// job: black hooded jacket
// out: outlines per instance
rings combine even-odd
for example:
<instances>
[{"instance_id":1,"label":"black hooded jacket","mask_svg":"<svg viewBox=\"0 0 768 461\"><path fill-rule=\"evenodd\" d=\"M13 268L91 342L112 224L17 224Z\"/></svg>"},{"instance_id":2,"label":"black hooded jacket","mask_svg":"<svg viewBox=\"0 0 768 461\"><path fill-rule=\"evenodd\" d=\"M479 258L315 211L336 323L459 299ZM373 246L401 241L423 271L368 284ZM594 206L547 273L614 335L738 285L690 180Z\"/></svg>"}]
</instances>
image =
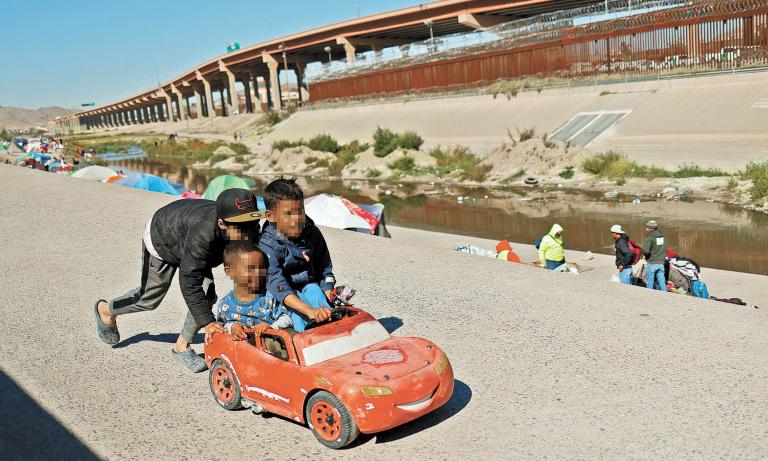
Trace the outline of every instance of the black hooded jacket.
<instances>
[{"instance_id":1,"label":"black hooded jacket","mask_svg":"<svg viewBox=\"0 0 768 461\"><path fill-rule=\"evenodd\" d=\"M615 242L615 247L616 255L615 264L617 267L622 266L625 268L632 266L634 259L634 255L631 251L629 247L629 239L627 235L621 235Z\"/></svg>"},{"instance_id":2,"label":"black hooded jacket","mask_svg":"<svg viewBox=\"0 0 768 461\"><path fill-rule=\"evenodd\" d=\"M211 304L205 293L203 286L205 277L212 277L211 269L223 263L223 251L226 244L226 237L217 224L216 202L209 200L190 200L175 201L159 209L153 216L150 229L152 245L163 261L179 268L179 284L186 304L198 325L203 326L216 320L211 311ZM210 290L211 297L215 302L215 290Z\"/></svg>"}]
</instances>

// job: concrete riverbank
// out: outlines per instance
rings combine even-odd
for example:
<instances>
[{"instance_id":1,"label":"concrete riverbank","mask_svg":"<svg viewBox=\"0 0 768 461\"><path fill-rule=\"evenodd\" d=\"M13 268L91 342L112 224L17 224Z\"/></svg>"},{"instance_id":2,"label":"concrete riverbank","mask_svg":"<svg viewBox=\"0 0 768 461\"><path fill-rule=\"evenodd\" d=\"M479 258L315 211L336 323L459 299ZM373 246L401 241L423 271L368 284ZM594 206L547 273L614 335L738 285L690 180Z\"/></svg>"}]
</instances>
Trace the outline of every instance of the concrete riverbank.
<instances>
[{"instance_id":1,"label":"concrete riverbank","mask_svg":"<svg viewBox=\"0 0 768 461\"><path fill-rule=\"evenodd\" d=\"M571 276L449 251L454 242L471 244L477 240L394 228L392 240L333 230L324 230L339 281L359 289L357 301L398 335L424 336L439 344L451 358L457 380L454 398L442 409L412 424L368 438L335 456L342 459L578 458L720 458L759 459L767 457L768 411L763 398L768 374L768 317L764 311L620 286L602 276ZM15 411L0 421L0 459L12 459L24 455L42 458L178 459L243 458L257 455L290 459L316 458L329 455L305 428L284 420L221 410L211 397L206 374L188 375L171 360L170 350L186 309L175 285L158 311L119 319L123 342L112 349L96 339L90 307L95 299L120 294L138 283L140 237L147 218L173 197L1 165L0 231L6 240L0 271L4 288L0 329L1 406ZM215 272L220 295L231 286L220 270ZM745 284L765 287L765 277L747 276Z\"/></svg>"}]
</instances>

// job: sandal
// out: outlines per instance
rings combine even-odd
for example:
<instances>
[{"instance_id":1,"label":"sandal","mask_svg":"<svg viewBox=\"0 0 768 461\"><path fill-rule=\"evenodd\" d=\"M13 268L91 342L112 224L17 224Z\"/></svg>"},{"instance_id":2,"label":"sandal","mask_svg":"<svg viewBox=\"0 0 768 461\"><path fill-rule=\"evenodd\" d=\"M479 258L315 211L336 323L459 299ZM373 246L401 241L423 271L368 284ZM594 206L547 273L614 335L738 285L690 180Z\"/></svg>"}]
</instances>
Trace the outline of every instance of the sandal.
<instances>
[{"instance_id":1,"label":"sandal","mask_svg":"<svg viewBox=\"0 0 768 461\"><path fill-rule=\"evenodd\" d=\"M120 335L116 324L111 326L106 325L101 318L98 308L100 302L107 302L106 300L100 299L94 304L94 310L96 322L96 327L99 338L105 343L110 345L114 345L120 342Z\"/></svg>"}]
</instances>

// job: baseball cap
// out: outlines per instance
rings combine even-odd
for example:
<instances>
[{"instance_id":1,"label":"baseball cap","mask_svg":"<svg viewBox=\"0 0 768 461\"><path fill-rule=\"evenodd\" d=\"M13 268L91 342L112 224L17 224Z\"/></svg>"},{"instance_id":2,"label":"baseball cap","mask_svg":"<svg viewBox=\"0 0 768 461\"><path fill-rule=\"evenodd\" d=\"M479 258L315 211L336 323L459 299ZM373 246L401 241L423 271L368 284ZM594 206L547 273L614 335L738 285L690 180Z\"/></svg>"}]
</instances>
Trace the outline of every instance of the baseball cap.
<instances>
[{"instance_id":1,"label":"baseball cap","mask_svg":"<svg viewBox=\"0 0 768 461\"><path fill-rule=\"evenodd\" d=\"M233 188L221 192L216 201L216 205L217 217L228 223L242 223L256 221L265 217L264 212L259 210L258 199L253 192L243 189Z\"/></svg>"},{"instance_id":2,"label":"baseball cap","mask_svg":"<svg viewBox=\"0 0 768 461\"><path fill-rule=\"evenodd\" d=\"M625 233L620 225L616 224L618 225L614 225L610 228L610 232L613 233L621 234L625 234Z\"/></svg>"},{"instance_id":3,"label":"baseball cap","mask_svg":"<svg viewBox=\"0 0 768 461\"><path fill-rule=\"evenodd\" d=\"M657 222L654 220L650 220L646 223L646 227L649 228L656 229L658 226Z\"/></svg>"}]
</instances>

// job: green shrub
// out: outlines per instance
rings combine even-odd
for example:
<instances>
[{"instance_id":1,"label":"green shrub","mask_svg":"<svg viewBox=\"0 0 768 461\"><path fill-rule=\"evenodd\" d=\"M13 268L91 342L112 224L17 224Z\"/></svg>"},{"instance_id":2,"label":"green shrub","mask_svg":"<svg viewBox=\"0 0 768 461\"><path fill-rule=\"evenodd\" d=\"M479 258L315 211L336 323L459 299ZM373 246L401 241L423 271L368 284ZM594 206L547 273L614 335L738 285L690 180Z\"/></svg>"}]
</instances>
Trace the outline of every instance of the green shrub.
<instances>
[{"instance_id":1,"label":"green shrub","mask_svg":"<svg viewBox=\"0 0 768 461\"><path fill-rule=\"evenodd\" d=\"M337 153L339 151L340 147L337 141L328 134L321 134L316 136L309 140L306 144L310 149L317 151L333 153Z\"/></svg>"},{"instance_id":2,"label":"green shrub","mask_svg":"<svg viewBox=\"0 0 768 461\"><path fill-rule=\"evenodd\" d=\"M569 166L559 173L559 176L564 179L572 179L574 175L574 168L571 166Z\"/></svg>"},{"instance_id":3,"label":"green shrub","mask_svg":"<svg viewBox=\"0 0 768 461\"><path fill-rule=\"evenodd\" d=\"M251 155L251 153L247 146L241 143L229 143L228 147L232 149L237 155L242 156L247 156Z\"/></svg>"},{"instance_id":4,"label":"green shrub","mask_svg":"<svg viewBox=\"0 0 768 461\"><path fill-rule=\"evenodd\" d=\"M510 184L521 178L526 174L525 170L521 169L520 170L504 179L502 182L506 184Z\"/></svg>"},{"instance_id":5,"label":"green shrub","mask_svg":"<svg viewBox=\"0 0 768 461\"><path fill-rule=\"evenodd\" d=\"M484 181L491 170L493 166L487 164L483 165L480 164L481 160L470 151L467 147L457 146L449 151L444 151L439 146L432 149L428 154L437 160L432 172L438 175L442 175L457 174L463 180L468 180L478 182Z\"/></svg>"},{"instance_id":6,"label":"green shrub","mask_svg":"<svg viewBox=\"0 0 768 461\"><path fill-rule=\"evenodd\" d=\"M397 136L398 143L398 147L405 149L412 150L418 150L424 142L423 138L419 136L416 132L412 131L407 131Z\"/></svg>"},{"instance_id":7,"label":"green shrub","mask_svg":"<svg viewBox=\"0 0 768 461\"><path fill-rule=\"evenodd\" d=\"M209 160L210 164L215 164L224 160L228 158L228 156L224 154L214 154Z\"/></svg>"},{"instance_id":8,"label":"green shrub","mask_svg":"<svg viewBox=\"0 0 768 461\"><path fill-rule=\"evenodd\" d=\"M750 162L742 174L742 179L752 181L752 185L749 190L751 196L753 200L763 200L768 199L768 162L758 163Z\"/></svg>"},{"instance_id":9,"label":"green shrub","mask_svg":"<svg viewBox=\"0 0 768 461\"><path fill-rule=\"evenodd\" d=\"M395 172L401 176L410 176L415 175L419 173L415 160L411 155L405 155L392 162L388 163L388 167Z\"/></svg>"},{"instance_id":10,"label":"green shrub","mask_svg":"<svg viewBox=\"0 0 768 461\"><path fill-rule=\"evenodd\" d=\"M682 165L672 174L676 178L705 177L721 177L728 176L728 174L717 168L703 168L694 164L685 164L687 165Z\"/></svg>"},{"instance_id":11,"label":"green shrub","mask_svg":"<svg viewBox=\"0 0 768 461\"><path fill-rule=\"evenodd\" d=\"M530 128L522 130L518 129L517 129L519 140L520 142L524 142L534 138L536 134L535 128Z\"/></svg>"},{"instance_id":12,"label":"green shrub","mask_svg":"<svg viewBox=\"0 0 768 461\"><path fill-rule=\"evenodd\" d=\"M282 152L284 149L298 147L304 144L304 140L295 141L281 140L277 140L272 142L272 149L277 150Z\"/></svg>"},{"instance_id":13,"label":"green shrub","mask_svg":"<svg viewBox=\"0 0 768 461\"><path fill-rule=\"evenodd\" d=\"M307 165L309 165L316 162L318 159L317 157L309 156L304 159L304 163Z\"/></svg>"},{"instance_id":14,"label":"green shrub","mask_svg":"<svg viewBox=\"0 0 768 461\"><path fill-rule=\"evenodd\" d=\"M383 174L380 170L374 168L370 168L366 170L366 177L370 178L374 178L379 177Z\"/></svg>"},{"instance_id":15,"label":"green shrub","mask_svg":"<svg viewBox=\"0 0 768 461\"><path fill-rule=\"evenodd\" d=\"M374 154L378 157L385 157L395 150L397 149L397 136L390 130L378 127L373 136L374 146Z\"/></svg>"},{"instance_id":16,"label":"green shrub","mask_svg":"<svg viewBox=\"0 0 768 461\"><path fill-rule=\"evenodd\" d=\"M282 113L278 111L270 110L265 113L261 120L261 123L271 126L273 126L279 123L288 117Z\"/></svg>"}]
</instances>

